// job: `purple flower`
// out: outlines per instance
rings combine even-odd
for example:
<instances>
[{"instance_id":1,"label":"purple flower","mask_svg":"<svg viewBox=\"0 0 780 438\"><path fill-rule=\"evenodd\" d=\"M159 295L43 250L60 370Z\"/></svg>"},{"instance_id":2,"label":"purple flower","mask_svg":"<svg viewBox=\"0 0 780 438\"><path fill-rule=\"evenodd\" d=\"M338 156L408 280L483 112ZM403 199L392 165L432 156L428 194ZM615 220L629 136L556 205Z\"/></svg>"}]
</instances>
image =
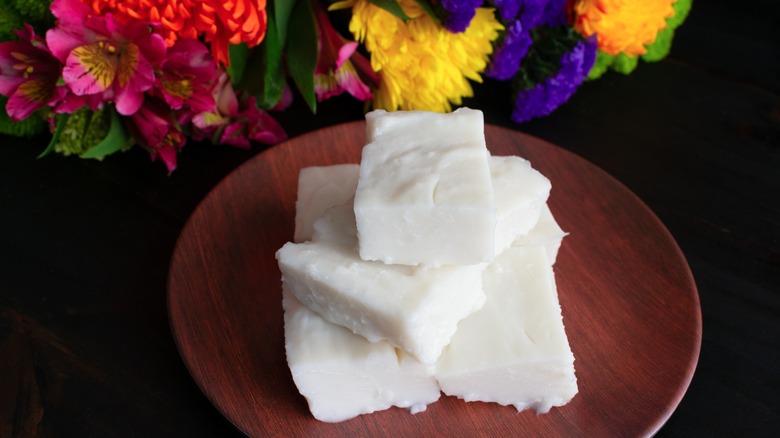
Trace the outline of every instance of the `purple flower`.
<instances>
[{"instance_id":1,"label":"purple flower","mask_svg":"<svg viewBox=\"0 0 780 438\"><path fill-rule=\"evenodd\" d=\"M526 0L522 2L522 8L520 14L520 19L525 27L525 28L529 30L541 24L541 19L550 0Z\"/></svg>"},{"instance_id":2,"label":"purple flower","mask_svg":"<svg viewBox=\"0 0 780 438\"><path fill-rule=\"evenodd\" d=\"M567 24L568 19L566 9L567 0L548 0L546 7L541 16L540 23L552 27L561 26Z\"/></svg>"},{"instance_id":3,"label":"purple flower","mask_svg":"<svg viewBox=\"0 0 780 438\"><path fill-rule=\"evenodd\" d=\"M468 27L475 14L477 8L482 4L482 0L441 0L440 5L443 10L442 25L451 32L458 33L465 31Z\"/></svg>"},{"instance_id":4,"label":"purple flower","mask_svg":"<svg viewBox=\"0 0 780 438\"><path fill-rule=\"evenodd\" d=\"M520 123L538 117L547 115L570 98L585 78L593 65L596 55L596 39L592 37L579 42L568 52L563 55L560 61L561 67L558 73L529 89L520 91L515 100L515 107L511 117L513 121Z\"/></svg>"},{"instance_id":5,"label":"purple flower","mask_svg":"<svg viewBox=\"0 0 780 438\"><path fill-rule=\"evenodd\" d=\"M522 20L523 26L529 30L540 23L540 19L548 7L548 3L557 3L562 11L565 1L555 0L493 0L493 4L498 10L501 20L505 22L511 22L517 19Z\"/></svg>"},{"instance_id":6,"label":"purple flower","mask_svg":"<svg viewBox=\"0 0 780 438\"><path fill-rule=\"evenodd\" d=\"M486 72L486 76L499 80L507 80L514 76L519 69L521 61L527 53L533 41L530 33L532 29L542 24L546 24L543 19L550 8L556 6L563 11L565 2L561 4L561 0L495 0L494 2L502 19L505 23L506 31L501 42L496 48L491 63Z\"/></svg>"},{"instance_id":7,"label":"purple flower","mask_svg":"<svg viewBox=\"0 0 780 438\"><path fill-rule=\"evenodd\" d=\"M499 80L505 80L509 79L515 75L519 69L521 60L524 58L533 42L530 33L522 24L521 20L518 19L507 26L506 33L500 46L496 48L492 58L492 61L485 74L489 77Z\"/></svg>"},{"instance_id":8,"label":"purple flower","mask_svg":"<svg viewBox=\"0 0 780 438\"><path fill-rule=\"evenodd\" d=\"M523 0L493 0L493 5L497 8L500 17L503 21L508 22L512 21L516 19L519 13L521 5L523 2Z\"/></svg>"}]
</instances>

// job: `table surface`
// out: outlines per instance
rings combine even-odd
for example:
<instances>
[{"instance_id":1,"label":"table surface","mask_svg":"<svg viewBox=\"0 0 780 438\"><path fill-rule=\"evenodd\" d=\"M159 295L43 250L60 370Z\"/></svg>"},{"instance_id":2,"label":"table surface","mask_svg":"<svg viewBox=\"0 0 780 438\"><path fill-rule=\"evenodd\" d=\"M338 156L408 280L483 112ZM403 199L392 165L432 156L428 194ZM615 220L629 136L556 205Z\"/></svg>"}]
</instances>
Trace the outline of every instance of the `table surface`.
<instances>
[{"instance_id":1,"label":"table surface","mask_svg":"<svg viewBox=\"0 0 780 438\"><path fill-rule=\"evenodd\" d=\"M548 117L518 125L509 120L508 86L489 81L476 87L477 96L463 104L484 110L487 122L528 133L570 150L605 170L638 195L661 219L681 247L697 283L702 308L703 334L699 364L686 396L657 436L772 436L780 426L780 84L780 35L771 1L696 1L687 22L678 30L671 55L660 63L642 64L629 76L611 73L597 81L586 83L566 105ZM166 281L173 248L187 218L211 189L225 176L263 150L259 145L248 150L194 143L187 144L172 176L139 149L97 161L58 156L36 159L48 140L44 137L25 140L3 137L0 165L0 436L168 436L242 436L208 401L188 374L171 336L166 305ZM317 115L312 115L299 103L277 116L291 137L335 124L363 119L363 104L344 96L321 103Z\"/></svg>"}]
</instances>

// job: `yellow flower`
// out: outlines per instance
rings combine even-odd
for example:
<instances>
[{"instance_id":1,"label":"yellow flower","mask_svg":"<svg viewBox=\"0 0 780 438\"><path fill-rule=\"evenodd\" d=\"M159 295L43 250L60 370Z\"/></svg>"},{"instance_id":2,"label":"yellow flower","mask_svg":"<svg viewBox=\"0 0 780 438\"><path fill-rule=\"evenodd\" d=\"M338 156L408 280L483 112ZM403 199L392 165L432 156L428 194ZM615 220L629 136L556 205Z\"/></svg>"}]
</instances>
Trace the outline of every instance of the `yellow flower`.
<instances>
[{"instance_id":1,"label":"yellow flower","mask_svg":"<svg viewBox=\"0 0 780 438\"><path fill-rule=\"evenodd\" d=\"M643 55L646 51L645 46L653 43L659 31L666 27L666 19L674 15L672 4L677 0L576 0L574 4L575 22L575 28L582 34L586 36L597 34L599 49L608 54L615 55L622 53L630 55Z\"/></svg>"},{"instance_id":2,"label":"yellow flower","mask_svg":"<svg viewBox=\"0 0 780 438\"><path fill-rule=\"evenodd\" d=\"M442 112L450 112L452 104L460 105L462 97L469 97L474 94L469 80L481 82L481 74L487 66L492 49L492 41L496 39L502 27L495 17L492 9L479 8L465 32L455 34L448 31L424 12L416 0L402 0L398 2L411 19L405 22L366 0L349 0L334 4L332 8L353 6L349 28L357 40L364 43L371 56L371 66L379 76L379 84L374 96L374 108L390 110L424 110Z\"/></svg>"}]
</instances>

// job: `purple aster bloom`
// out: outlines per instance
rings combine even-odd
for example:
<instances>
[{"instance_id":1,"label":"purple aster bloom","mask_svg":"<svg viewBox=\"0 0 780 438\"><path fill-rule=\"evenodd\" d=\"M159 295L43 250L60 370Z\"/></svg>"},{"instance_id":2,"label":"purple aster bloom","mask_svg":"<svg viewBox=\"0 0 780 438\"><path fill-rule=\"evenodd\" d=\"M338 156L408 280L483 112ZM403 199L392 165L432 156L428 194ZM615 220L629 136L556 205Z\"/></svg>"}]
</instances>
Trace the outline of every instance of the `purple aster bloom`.
<instances>
[{"instance_id":1,"label":"purple aster bloom","mask_svg":"<svg viewBox=\"0 0 780 438\"><path fill-rule=\"evenodd\" d=\"M596 54L596 39L592 37L581 41L574 46L571 51L564 54L561 59L561 67L558 73L529 89L520 91L515 100L515 107L511 117L514 122L521 123L534 118L547 115L570 98L588 74L595 60Z\"/></svg>"},{"instance_id":2,"label":"purple aster bloom","mask_svg":"<svg viewBox=\"0 0 780 438\"><path fill-rule=\"evenodd\" d=\"M486 72L486 76L499 80L507 80L514 76L517 72L523 59L527 53L533 42L530 33L532 29L543 23L543 16L550 5L555 2L562 9L564 4L557 0L494 0L494 4L498 9L500 15L505 22L506 31L501 42L496 48L491 63Z\"/></svg>"},{"instance_id":3,"label":"purple aster bloom","mask_svg":"<svg viewBox=\"0 0 780 438\"><path fill-rule=\"evenodd\" d=\"M506 22L512 21L516 18L519 13L521 4L523 3L523 0L493 0L493 4L497 9L499 13L501 19Z\"/></svg>"},{"instance_id":4,"label":"purple aster bloom","mask_svg":"<svg viewBox=\"0 0 780 438\"><path fill-rule=\"evenodd\" d=\"M539 25L542 17L548 4L549 0L524 0L520 2L522 6L520 13L520 18L525 28L529 30Z\"/></svg>"},{"instance_id":5,"label":"purple aster bloom","mask_svg":"<svg viewBox=\"0 0 780 438\"><path fill-rule=\"evenodd\" d=\"M497 9L501 20L505 22L511 22L518 18L522 20L524 26L528 29L535 27L539 22L550 0L493 0L492 3Z\"/></svg>"},{"instance_id":6,"label":"purple aster bloom","mask_svg":"<svg viewBox=\"0 0 780 438\"><path fill-rule=\"evenodd\" d=\"M465 31L468 27L472 19L475 15L476 9L482 4L482 0L441 0L440 5L444 12L442 22L445 28L452 32L457 33Z\"/></svg>"},{"instance_id":7,"label":"purple aster bloom","mask_svg":"<svg viewBox=\"0 0 780 438\"><path fill-rule=\"evenodd\" d=\"M500 45L496 48L492 58L492 61L485 74L489 77L499 80L505 80L509 79L515 75L519 69L521 60L524 58L533 42L529 31L523 25L519 18L506 26L506 33Z\"/></svg>"},{"instance_id":8,"label":"purple aster bloom","mask_svg":"<svg viewBox=\"0 0 780 438\"><path fill-rule=\"evenodd\" d=\"M566 9L567 0L548 0L545 8L540 20L540 23L551 27L561 26L567 24L568 19Z\"/></svg>"}]
</instances>

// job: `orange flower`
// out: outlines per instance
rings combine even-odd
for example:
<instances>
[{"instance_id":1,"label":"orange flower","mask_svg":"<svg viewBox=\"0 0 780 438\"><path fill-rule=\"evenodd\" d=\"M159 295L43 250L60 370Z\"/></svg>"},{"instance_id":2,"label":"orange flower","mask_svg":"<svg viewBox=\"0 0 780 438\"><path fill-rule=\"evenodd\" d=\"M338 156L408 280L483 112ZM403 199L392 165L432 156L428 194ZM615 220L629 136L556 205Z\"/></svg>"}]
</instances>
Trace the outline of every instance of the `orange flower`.
<instances>
[{"instance_id":1,"label":"orange flower","mask_svg":"<svg viewBox=\"0 0 780 438\"><path fill-rule=\"evenodd\" d=\"M267 23L266 0L81 0L91 8L93 13L101 15L110 12L120 17L157 22L161 23L167 46L171 47L178 38L196 39L201 36L210 44L212 53L217 62L229 66L228 45L244 42L250 47L258 45L264 37Z\"/></svg>"},{"instance_id":2,"label":"orange flower","mask_svg":"<svg viewBox=\"0 0 780 438\"><path fill-rule=\"evenodd\" d=\"M599 49L611 55L622 53L630 55L640 55L646 53L645 45L649 45L654 42L659 31L666 27L666 18L670 17L675 14L672 5L676 0L576 0L574 4L575 22L575 28L586 37L597 33Z\"/></svg>"}]
</instances>

